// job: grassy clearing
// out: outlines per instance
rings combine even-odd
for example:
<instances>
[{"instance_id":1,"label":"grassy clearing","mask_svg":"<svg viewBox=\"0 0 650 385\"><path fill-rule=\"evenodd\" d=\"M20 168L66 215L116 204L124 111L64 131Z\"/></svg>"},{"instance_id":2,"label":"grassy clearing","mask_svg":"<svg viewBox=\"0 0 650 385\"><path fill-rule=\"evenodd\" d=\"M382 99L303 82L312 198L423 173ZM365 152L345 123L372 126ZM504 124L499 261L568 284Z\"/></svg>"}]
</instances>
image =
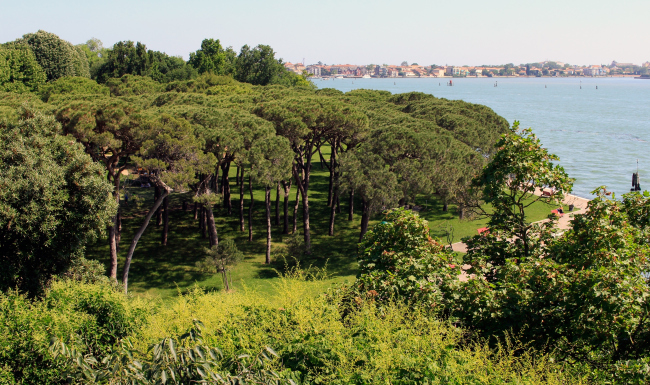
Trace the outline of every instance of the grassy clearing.
<instances>
[{"instance_id":1,"label":"grassy clearing","mask_svg":"<svg viewBox=\"0 0 650 385\"><path fill-rule=\"evenodd\" d=\"M191 203L192 194L172 194L170 198L170 225L167 247L160 244L162 226L158 227L153 219L138 244L132 262L129 279L131 291L148 296L168 298L184 292L196 285L208 291L221 290L223 286L220 275L205 274L195 269L195 263L203 258L204 248L208 246L208 238L202 238L191 211L182 211L183 199ZM341 197L341 214L337 214L335 236L327 236L330 210L327 206L328 170L318 162L314 163L310 188L310 215L313 255L302 263L303 269L311 265L321 268L326 266L330 278L311 283L311 292L317 293L334 284L354 279L357 273L356 252L360 226L360 215L355 214L353 222L347 220L348 205L346 196ZM232 280L236 290L248 289L264 293L274 292L273 282L279 277L275 269L284 267L284 262L277 258L286 245L287 235L282 235L282 226L274 226L272 235L274 264L264 265L266 237L264 197L263 189L254 187L253 242L247 242L248 232L239 232L239 189L234 187L236 170L232 168L231 173L233 211L230 217L221 205L215 210L215 219L220 239L233 238L246 257L244 261L232 269ZM416 203L425 208L420 214L429 221L433 236L446 241L447 231L453 227L453 241L476 234L476 229L485 226L487 219L459 221L455 206L450 205L447 212L442 212L442 202L432 196L421 196ZM123 221L122 239L119 250L120 264L120 276L124 257L135 230L141 225L143 217L153 201L153 189L130 186L128 181L134 176L128 176L125 184L131 199L122 209ZM108 247L104 239L88 249L89 257L108 263ZM528 213L532 221L544 219L553 207L543 203L538 203L530 207ZM296 192L296 186L291 187L289 215L292 215ZM245 197L246 218L250 199L246 190ZM300 207L299 212L298 232L301 233L302 211ZM355 204L355 210L361 209L358 200ZM275 191L271 197L275 201Z\"/></svg>"}]
</instances>

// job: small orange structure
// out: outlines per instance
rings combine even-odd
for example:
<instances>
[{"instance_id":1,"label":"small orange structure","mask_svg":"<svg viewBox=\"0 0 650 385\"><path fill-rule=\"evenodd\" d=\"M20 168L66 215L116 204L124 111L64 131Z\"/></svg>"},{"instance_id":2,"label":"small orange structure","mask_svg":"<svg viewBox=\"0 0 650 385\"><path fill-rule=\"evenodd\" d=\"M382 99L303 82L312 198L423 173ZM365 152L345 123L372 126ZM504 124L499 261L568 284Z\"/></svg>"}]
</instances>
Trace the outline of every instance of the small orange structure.
<instances>
[{"instance_id":1,"label":"small orange structure","mask_svg":"<svg viewBox=\"0 0 650 385\"><path fill-rule=\"evenodd\" d=\"M565 214L560 212L556 209L555 209L550 212L558 216L559 217L563 216Z\"/></svg>"},{"instance_id":2,"label":"small orange structure","mask_svg":"<svg viewBox=\"0 0 650 385\"><path fill-rule=\"evenodd\" d=\"M488 227L485 227L477 229L478 234L484 234L482 233L489 234L489 230Z\"/></svg>"}]
</instances>

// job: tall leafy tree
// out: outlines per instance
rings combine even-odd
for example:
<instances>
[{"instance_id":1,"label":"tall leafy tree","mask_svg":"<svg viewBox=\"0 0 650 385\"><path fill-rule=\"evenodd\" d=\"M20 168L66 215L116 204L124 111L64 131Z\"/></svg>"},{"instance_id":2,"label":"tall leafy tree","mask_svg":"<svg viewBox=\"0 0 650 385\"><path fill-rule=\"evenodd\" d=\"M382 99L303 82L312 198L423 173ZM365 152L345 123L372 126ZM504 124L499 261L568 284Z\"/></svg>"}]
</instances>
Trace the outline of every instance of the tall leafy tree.
<instances>
[{"instance_id":1,"label":"tall leafy tree","mask_svg":"<svg viewBox=\"0 0 650 385\"><path fill-rule=\"evenodd\" d=\"M122 173L126 168L128 158L137 152L148 135L149 125L144 125L144 119L138 109L122 101L109 99L98 99L93 102L81 101L71 103L59 109L56 115L57 119L62 125L64 133L71 135L84 146L86 152L97 162L103 165L105 170L107 179L114 186L112 194L115 202L119 203L120 180ZM115 217L108 228L108 240L110 252L110 278L117 280L117 251L119 243L119 236L117 222L119 218Z\"/></svg>"},{"instance_id":2,"label":"tall leafy tree","mask_svg":"<svg viewBox=\"0 0 650 385\"><path fill-rule=\"evenodd\" d=\"M200 141L196 137L190 124L185 119L177 119L165 114L150 118L145 122L150 128L150 132L154 133L151 138L143 142L139 152L133 159L136 165L148 171L149 179L161 192L145 216L141 225L136 232L131 242L125 258L122 282L126 294L128 290L128 277L132 259L138 242L148 225L151 218L167 196L175 189L179 191L187 191L190 184L195 182L196 170L196 165L204 163L201 158L202 153Z\"/></svg>"},{"instance_id":3,"label":"tall leafy tree","mask_svg":"<svg viewBox=\"0 0 650 385\"><path fill-rule=\"evenodd\" d=\"M355 109L330 98L304 97L300 98L290 98L277 102L261 104L254 109L254 113L274 123L276 127L277 134L286 137L290 143L295 155L293 169L293 174L302 199L303 213L303 228L304 242L309 253L311 243L309 213L309 190L313 155L317 153L320 147L333 132L340 130L352 130L367 125L367 117Z\"/></svg>"},{"instance_id":4,"label":"tall leafy tree","mask_svg":"<svg viewBox=\"0 0 650 385\"><path fill-rule=\"evenodd\" d=\"M117 205L110 195L112 187L104 178L102 167L94 162L84 151L82 145L61 134L60 126L53 117L27 113L22 121L16 124L0 124L0 208L0 261L3 267L0 273L0 289L18 288L33 296L40 293L53 275L64 273L71 263L83 255L85 245L103 233L115 213Z\"/></svg>"},{"instance_id":5,"label":"tall leafy tree","mask_svg":"<svg viewBox=\"0 0 650 385\"><path fill-rule=\"evenodd\" d=\"M105 60L97 71L96 76L96 80L101 83L105 82L110 78L119 78L127 74L145 76L150 64L146 46L142 43L128 40L115 43L111 49L107 52Z\"/></svg>"},{"instance_id":6,"label":"tall leafy tree","mask_svg":"<svg viewBox=\"0 0 650 385\"><path fill-rule=\"evenodd\" d=\"M37 32L24 35L16 42L20 44L27 44L34 54L37 60L45 72L48 81L55 80L62 77L69 76L73 76L90 77L88 61L84 52L56 35L42 30Z\"/></svg>"},{"instance_id":7,"label":"tall leafy tree","mask_svg":"<svg viewBox=\"0 0 650 385\"><path fill-rule=\"evenodd\" d=\"M515 122L510 133L504 135L496 145L498 151L491 161L474 181L473 186L481 192L482 199L493 207L494 212L486 212L481 205L475 208L489 218L488 226L491 230L492 236L504 239L514 238L514 243L504 242L499 243L510 251L502 250L492 257L496 261L502 261L506 253L515 259L520 252L522 257L528 257L543 240L538 237L532 237L528 235L536 226L527 219L525 210L534 203L543 199L560 205L566 193L571 191L573 179L569 178L563 168L555 163L559 158L542 147L539 140L530 129L519 129L519 122ZM490 255L483 247L482 237L477 237L475 243L470 243L470 253ZM541 189L547 189L554 191L549 198L534 194ZM493 253L497 253L495 246L489 246Z\"/></svg>"},{"instance_id":8,"label":"tall leafy tree","mask_svg":"<svg viewBox=\"0 0 650 385\"><path fill-rule=\"evenodd\" d=\"M287 179L291 173L293 158L293 152L289 144L288 139L278 136L274 136L270 138L262 141L255 146L251 152L251 173L255 181L264 187L265 191L266 224L267 232L266 255L265 263L269 264L271 261L271 207L271 188L277 186L279 181Z\"/></svg>"},{"instance_id":9,"label":"tall leafy tree","mask_svg":"<svg viewBox=\"0 0 650 385\"><path fill-rule=\"evenodd\" d=\"M231 47L225 48L221 45L219 39L204 39L201 44L201 48L194 53L190 53L190 57L188 63L193 67L201 74L208 72L218 75L232 75L235 71L236 53Z\"/></svg>"},{"instance_id":10,"label":"tall leafy tree","mask_svg":"<svg viewBox=\"0 0 650 385\"><path fill-rule=\"evenodd\" d=\"M244 45L241 50L236 62L236 66L235 79L241 82L250 83L256 85L265 85L274 83L286 70L282 64L282 61L275 58L275 53L271 47L267 45L260 45L251 49L248 45Z\"/></svg>"}]
</instances>

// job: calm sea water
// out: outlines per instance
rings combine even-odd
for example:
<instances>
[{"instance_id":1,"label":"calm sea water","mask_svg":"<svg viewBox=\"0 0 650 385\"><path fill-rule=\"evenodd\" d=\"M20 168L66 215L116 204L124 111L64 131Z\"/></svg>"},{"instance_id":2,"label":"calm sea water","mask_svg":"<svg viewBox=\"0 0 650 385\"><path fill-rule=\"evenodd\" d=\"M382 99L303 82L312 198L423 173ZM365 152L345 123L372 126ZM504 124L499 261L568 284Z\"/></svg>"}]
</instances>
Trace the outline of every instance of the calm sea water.
<instances>
[{"instance_id":1,"label":"calm sea water","mask_svg":"<svg viewBox=\"0 0 650 385\"><path fill-rule=\"evenodd\" d=\"M459 99L488 106L511 123L518 119L523 127L531 127L547 149L560 157L560 163L572 178L576 179L573 193L586 198L591 197L590 192L599 186L605 185L617 195L630 191L632 173L637 171L637 158L642 189L650 189L650 80L623 78L465 78L453 79L454 87L445 86L449 79L359 79L315 80L315 84L320 88L333 88L346 92L358 88L385 90L395 93L418 91L449 99Z\"/></svg>"}]
</instances>

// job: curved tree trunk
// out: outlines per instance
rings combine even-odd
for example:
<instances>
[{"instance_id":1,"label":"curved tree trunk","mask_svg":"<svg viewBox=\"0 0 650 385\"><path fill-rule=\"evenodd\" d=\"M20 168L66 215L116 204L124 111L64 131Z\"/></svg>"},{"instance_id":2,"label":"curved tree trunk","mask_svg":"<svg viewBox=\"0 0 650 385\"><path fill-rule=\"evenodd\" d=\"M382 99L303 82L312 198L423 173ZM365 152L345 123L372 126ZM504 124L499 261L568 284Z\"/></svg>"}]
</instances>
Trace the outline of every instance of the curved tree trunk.
<instances>
[{"instance_id":1,"label":"curved tree trunk","mask_svg":"<svg viewBox=\"0 0 650 385\"><path fill-rule=\"evenodd\" d=\"M338 199L338 192L336 188L334 191L333 203L331 207L329 229L328 235L333 237L334 233L334 229L336 212L336 203Z\"/></svg>"},{"instance_id":2,"label":"curved tree trunk","mask_svg":"<svg viewBox=\"0 0 650 385\"><path fill-rule=\"evenodd\" d=\"M165 197L163 201L162 208L163 206L163 227L161 243L163 245L167 245L168 238L169 222L169 205L168 203L169 197Z\"/></svg>"},{"instance_id":3,"label":"curved tree trunk","mask_svg":"<svg viewBox=\"0 0 650 385\"><path fill-rule=\"evenodd\" d=\"M248 241L251 242L253 239L252 220L253 206L254 202L252 184L252 177L250 174L248 183L250 196L250 201L248 213L248 221L249 221L248 225L249 235Z\"/></svg>"},{"instance_id":4,"label":"curved tree trunk","mask_svg":"<svg viewBox=\"0 0 650 385\"><path fill-rule=\"evenodd\" d=\"M214 218L213 210L211 204L206 204L206 218L209 237L209 242L210 246L218 246L218 236Z\"/></svg>"},{"instance_id":5,"label":"curved tree trunk","mask_svg":"<svg viewBox=\"0 0 650 385\"><path fill-rule=\"evenodd\" d=\"M281 182L283 186L284 194L283 220L283 234L289 234L289 220L288 213L289 199L289 195L291 187L291 179L288 183L284 181Z\"/></svg>"},{"instance_id":6,"label":"curved tree trunk","mask_svg":"<svg viewBox=\"0 0 650 385\"><path fill-rule=\"evenodd\" d=\"M240 231L244 231L245 222L244 217L244 168L242 167L240 171L239 181L240 195L239 203L240 219Z\"/></svg>"},{"instance_id":7,"label":"curved tree trunk","mask_svg":"<svg viewBox=\"0 0 650 385\"><path fill-rule=\"evenodd\" d=\"M152 207L147 214L142 224L138 230L135 234L127 253L123 271L123 277L122 282L125 295L128 291L128 276L133 255L138 242L142 235L146 229L152 217L156 211L161 205L163 200L168 196L171 191L171 189L165 185L163 185L162 192Z\"/></svg>"},{"instance_id":8,"label":"curved tree trunk","mask_svg":"<svg viewBox=\"0 0 650 385\"><path fill-rule=\"evenodd\" d=\"M269 186L265 186L265 193L266 215L267 234L266 251L266 256L265 263L270 265L271 259L270 261L271 249L271 241L272 237L271 230L272 232L271 221L271 210L270 206L271 194L271 190Z\"/></svg>"}]
</instances>

